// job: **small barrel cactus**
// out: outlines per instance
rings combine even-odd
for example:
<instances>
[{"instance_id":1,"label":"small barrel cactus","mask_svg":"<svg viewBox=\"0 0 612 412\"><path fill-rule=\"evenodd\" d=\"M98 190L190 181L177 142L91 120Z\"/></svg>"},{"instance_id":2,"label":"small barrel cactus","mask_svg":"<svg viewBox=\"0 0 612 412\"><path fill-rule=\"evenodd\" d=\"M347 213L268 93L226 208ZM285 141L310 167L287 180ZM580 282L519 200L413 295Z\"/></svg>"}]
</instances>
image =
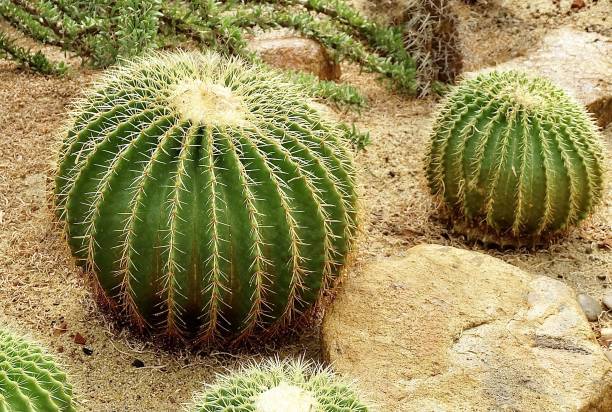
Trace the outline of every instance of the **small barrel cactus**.
<instances>
[{"instance_id":1,"label":"small barrel cactus","mask_svg":"<svg viewBox=\"0 0 612 412\"><path fill-rule=\"evenodd\" d=\"M545 79L528 76L518 71L486 73L463 82L453 90L443 104L434 126L431 144L426 161L426 174L431 192L440 198L459 232L488 243L515 245L538 243L566 230L589 215L603 195L603 152L597 127L583 107L573 101L560 89Z\"/></svg>"},{"instance_id":2,"label":"small barrel cactus","mask_svg":"<svg viewBox=\"0 0 612 412\"><path fill-rule=\"evenodd\" d=\"M273 359L259 364L254 363L233 374L221 376L215 384L208 386L204 392L196 397L195 406L191 411L198 412L242 411L247 412L333 412L337 411L350 412L367 412L369 408L350 384L344 382L328 369L300 360L289 360L281 361Z\"/></svg>"},{"instance_id":3,"label":"small barrel cactus","mask_svg":"<svg viewBox=\"0 0 612 412\"><path fill-rule=\"evenodd\" d=\"M356 197L352 159L346 143L346 130L321 115L302 97L301 90L273 72L219 55L183 52L155 54L112 70L87 96L77 103L64 135L55 184L55 204L60 222L64 222L73 255L94 277L107 304L124 312L137 327L198 344L215 340L237 341L244 337L269 335L313 307L324 290L332 285L347 262L356 229Z\"/></svg>"},{"instance_id":4,"label":"small barrel cactus","mask_svg":"<svg viewBox=\"0 0 612 412\"><path fill-rule=\"evenodd\" d=\"M67 381L66 373L62 372L52 357L48 355L38 346L6 330L0 329L0 412L65 412L76 411L76 405L72 398L72 387Z\"/></svg>"}]
</instances>

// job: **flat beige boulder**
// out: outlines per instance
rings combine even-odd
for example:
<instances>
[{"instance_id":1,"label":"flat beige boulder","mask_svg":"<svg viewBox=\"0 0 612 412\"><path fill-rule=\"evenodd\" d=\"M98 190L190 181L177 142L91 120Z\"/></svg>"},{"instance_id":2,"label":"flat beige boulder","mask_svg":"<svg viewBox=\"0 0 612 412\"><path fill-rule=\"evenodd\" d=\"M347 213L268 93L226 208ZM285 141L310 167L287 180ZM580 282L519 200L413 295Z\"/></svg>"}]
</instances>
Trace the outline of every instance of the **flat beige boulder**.
<instances>
[{"instance_id":1,"label":"flat beige boulder","mask_svg":"<svg viewBox=\"0 0 612 412\"><path fill-rule=\"evenodd\" d=\"M266 63L276 68L307 72L315 75L324 80L338 80L341 75L341 68L339 64L332 59L325 48L317 41L283 30L262 33L248 40L247 48L256 54Z\"/></svg>"},{"instance_id":2,"label":"flat beige boulder","mask_svg":"<svg viewBox=\"0 0 612 412\"><path fill-rule=\"evenodd\" d=\"M547 277L535 277L513 266L485 254L437 245L420 245L409 250L406 257L382 259L360 268L354 276L346 280L323 322L322 339L325 355L337 371L357 380L359 386L384 412L503 411L601 411L612 411L612 364L605 356L575 298L574 292L562 283Z\"/></svg>"},{"instance_id":3,"label":"flat beige boulder","mask_svg":"<svg viewBox=\"0 0 612 412\"><path fill-rule=\"evenodd\" d=\"M465 74L466 77L472 77L478 74L494 70L519 70L543 76L551 80L584 105L595 117L600 126L604 127L612 121L612 40L600 34L577 31L569 28L564 28L553 31L544 37L539 48L528 54L489 68Z\"/></svg>"}]
</instances>

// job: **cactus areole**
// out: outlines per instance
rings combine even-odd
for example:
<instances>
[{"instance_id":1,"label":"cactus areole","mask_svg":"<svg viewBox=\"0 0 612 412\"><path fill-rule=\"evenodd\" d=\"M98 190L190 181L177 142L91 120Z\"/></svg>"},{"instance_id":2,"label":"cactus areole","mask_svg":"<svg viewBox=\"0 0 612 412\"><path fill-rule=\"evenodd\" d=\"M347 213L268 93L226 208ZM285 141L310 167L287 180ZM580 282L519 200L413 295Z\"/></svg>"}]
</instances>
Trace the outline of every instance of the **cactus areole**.
<instances>
[{"instance_id":1,"label":"cactus areole","mask_svg":"<svg viewBox=\"0 0 612 412\"><path fill-rule=\"evenodd\" d=\"M76 412L76 404L72 398L72 387L67 381L67 376L58 366L52 357L46 354L39 346L13 334L6 330L0 329L0 411L15 412Z\"/></svg>"},{"instance_id":2,"label":"cactus areole","mask_svg":"<svg viewBox=\"0 0 612 412\"><path fill-rule=\"evenodd\" d=\"M73 255L90 272L107 305L128 317L136 327L198 343L218 339L233 341L278 330L315 305L324 290L332 285L347 262L356 226L356 199L352 159L346 145L344 129L324 118L306 102L299 89L274 73L211 53L174 53L149 56L110 71L75 107L64 136L55 183L55 205L58 218L64 223Z\"/></svg>"},{"instance_id":3,"label":"cactus areole","mask_svg":"<svg viewBox=\"0 0 612 412\"><path fill-rule=\"evenodd\" d=\"M563 91L544 79L531 77L517 71L487 73L464 82L455 88L443 104L434 126L431 144L426 161L426 173L430 189L439 199L453 221L456 230L487 243L506 244L515 246L539 244L552 236L563 232L589 215L601 199L603 190L603 152L597 127L583 107L568 97Z\"/></svg>"}]
</instances>

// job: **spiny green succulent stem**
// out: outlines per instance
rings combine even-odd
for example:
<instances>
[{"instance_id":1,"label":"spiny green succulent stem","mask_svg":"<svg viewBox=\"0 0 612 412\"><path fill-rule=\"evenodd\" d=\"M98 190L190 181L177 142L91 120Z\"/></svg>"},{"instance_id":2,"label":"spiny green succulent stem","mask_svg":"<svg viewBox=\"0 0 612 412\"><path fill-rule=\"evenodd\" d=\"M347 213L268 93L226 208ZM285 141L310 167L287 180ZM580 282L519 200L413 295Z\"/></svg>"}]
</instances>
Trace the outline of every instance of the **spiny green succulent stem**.
<instances>
[{"instance_id":1,"label":"spiny green succulent stem","mask_svg":"<svg viewBox=\"0 0 612 412\"><path fill-rule=\"evenodd\" d=\"M514 245L539 243L556 234L564 232L588 216L601 199L603 191L603 153L597 128L583 107L573 101L561 90L546 80L515 72L493 72L465 81L453 90L442 105L434 127L426 168L427 176L432 193L439 197L455 223L455 227L472 238L480 238L486 242Z\"/></svg>"},{"instance_id":2,"label":"spiny green succulent stem","mask_svg":"<svg viewBox=\"0 0 612 412\"><path fill-rule=\"evenodd\" d=\"M67 381L66 375L58 366L52 357L46 354L39 346L13 334L5 329L0 329L0 411L15 412L39 412L43 411L56 412L71 412L76 411L76 405L72 398L72 387Z\"/></svg>"},{"instance_id":3,"label":"spiny green succulent stem","mask_svg":"<svg viewBox=\"0 0 612 412\"><path fill-rule=\"evenodd\" d=\"M111 71L76 107L65 133L58 163L55 192L58 219L64 221L73 254L91 273L111 306L122 309L137 328L201 343L219 339L237 341L258 334L281 329L312 307L339 276L349 257L356 226L356 201L353 165L346 139L349 134L342 126L330 122L303 100L303 92L283 76L235 59L227 60L215 54L183 53L152 55Z\"/></svg>"},{"instance_id":4,"label":"spiny green succulent stem","mask_svg":"<svg viewBox=\"0 0 612 412\"><path fill-rule=\"evenodd\" d=\"M242 367L239 371L219 377L215 384L207 386L201 395L197 395L193 407L188 410L195 412L213 412L224 408L230 410L240 410L256 412L282 412L286 411L299 412L324 411L365 412L370 410L365 401L361 399L354 388L328 369L302 360L289 360L281 361L273 359L259 363L255 363Z\"/></svg>"}]
</instances>

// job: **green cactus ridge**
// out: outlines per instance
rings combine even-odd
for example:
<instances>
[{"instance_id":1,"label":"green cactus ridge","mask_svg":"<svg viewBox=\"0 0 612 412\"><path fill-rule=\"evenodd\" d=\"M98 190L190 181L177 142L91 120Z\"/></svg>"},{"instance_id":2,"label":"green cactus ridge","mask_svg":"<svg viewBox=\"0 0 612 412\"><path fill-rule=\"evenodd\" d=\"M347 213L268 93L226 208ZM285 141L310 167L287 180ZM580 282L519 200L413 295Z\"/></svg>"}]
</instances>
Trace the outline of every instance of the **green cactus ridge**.
<instances>
[{"instance_id":1,"label":"green cactus ridge","mask_svg":"<svg viewBox=\"0 0 612 412\"><path fill-rule=\"evenodd\" d=\"M539 243L565 231L589 215L601 199L603 191L603 151L597 126L582 106L572 100L560 89L547 80L514 71L482 74L455 87L442 105L433 129L431 144L426 161L426 174L431 192L437 196L455 224L455 229L487 243L510 244Z\"/></svg>"},{"instance_id":2,"label":"green cactus ridge","mask_svg":"<svg viewBox=\"0 0 612 412\"><path fill-rule=\"evenodd\" d=\"M245 367L235 373L219 377L216 383L207 387L202 394L198 395L190 412L211 412L226 411L263 412L366 412L370 409L351 385L343 381L328 369L300 360L289 360L281 361L273 359L260 364L254 363Z\"/></svg>"},{"instance_id":3,"label":"green cactus ridge","mask_svg":"<svg viewBox=\"0 0 612 412\"><path fill-rule=\"evenodd\" d=\"M233 340L278 330L314 306L323 292L334 284L349 257L356 228L356 198L352 157L346 145L346 131L321 115L303 97L300 89L272 72L212 53L183 52L154 54L110 71L76 106L64 136L55 183L55 203L58 218L65 223L69 243L76 259L94 274L103 297L111 307L124 312L136 327L198 343L217 339Z\"/></svg>"},{"instance_id":4,"label":"green cactus ridge","mask_svg":"<svg viewBox=\"0 0 612 412\"><path fill-rule=\"evenodd\" d=\"M66 373L62 372L52 357L47 355L39 346L0 328L0 412L65 412L76 411L76 406L72 399L72 387L67 381Z\"/></svg>"}]
</instances>

